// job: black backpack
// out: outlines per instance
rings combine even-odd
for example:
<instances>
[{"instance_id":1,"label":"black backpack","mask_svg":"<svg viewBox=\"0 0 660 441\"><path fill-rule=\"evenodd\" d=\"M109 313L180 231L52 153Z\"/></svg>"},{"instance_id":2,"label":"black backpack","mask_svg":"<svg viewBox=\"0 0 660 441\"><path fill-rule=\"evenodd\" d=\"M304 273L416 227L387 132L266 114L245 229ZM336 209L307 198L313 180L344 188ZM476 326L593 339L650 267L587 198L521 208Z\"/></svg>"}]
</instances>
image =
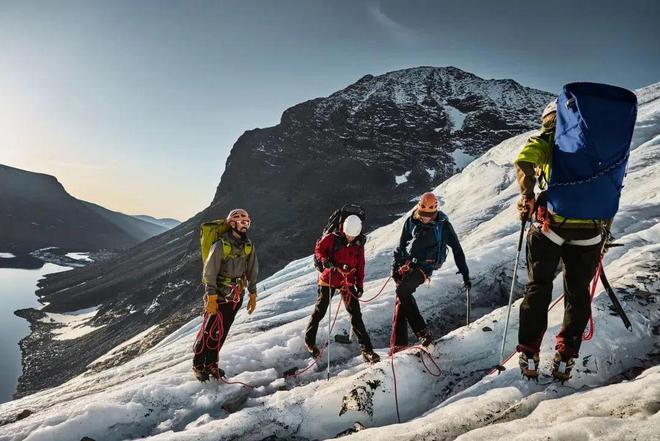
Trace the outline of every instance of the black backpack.
<instances>
[{"instance_id":1,"label":"black backpack","mask_svg":"<svg viewBox=\"0 0 660 441\"><path fill-rule=\"evenodd\" d=\"M322 232L321 238L318 239L316 243L317 246L323 236L330 233L340 233L340 226L347 217L351 215L355 215L359 217L364 224L366 216L365 210L361 206L354 204L347 204L336 210L331 214L325 227ZM343 246L346 244L346 240L337 240L337 236L334 241L333 250L332 255ZM323 272L324 270L323 263L314 254L314 265L318 271ZM364 245L366 237L362 232L354 241L353 243L359 246Z\"/></svg>"}]
</instances>

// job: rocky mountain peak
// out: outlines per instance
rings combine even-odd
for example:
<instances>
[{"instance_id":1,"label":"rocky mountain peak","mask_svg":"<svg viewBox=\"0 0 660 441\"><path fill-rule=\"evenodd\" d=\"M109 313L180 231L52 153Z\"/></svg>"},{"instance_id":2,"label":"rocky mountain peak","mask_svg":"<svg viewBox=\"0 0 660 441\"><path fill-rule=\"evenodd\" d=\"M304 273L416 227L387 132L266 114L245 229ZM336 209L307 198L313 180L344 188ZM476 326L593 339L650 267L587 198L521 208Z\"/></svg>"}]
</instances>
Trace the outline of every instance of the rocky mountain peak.
<instances>
[{"instance_id":1,"label":"rocky mountain peak","mask_svg":"<svg viewBox=\"0 0 660 441\"><path fill-rule=\"evenodd\" d=\"M286 110L277 126L245 132L234 145L208 215L219 218L230 208L241 205L250 211L262 229L252 233L262 243L261 253L267 257L263 267L268 274L291 259L308 253L325 219L335 207L347 202L356 202L365 206L369 213L369 228L390 221L392 215L406 209L411 198L443 181L491 146L509 137L536 127L542 109L553 94L525 87L512 80L486 80L455 67L432 67L426 66L394 71L377 76L366 75L347 87L324 98L317 98L296 105ZM287 256L270 250L270 243L295 237L295 243L287 243ZM301 183L308 190L301 195ZM386 196L389 204L381 203Z\"/></svg>"}]
</instances>

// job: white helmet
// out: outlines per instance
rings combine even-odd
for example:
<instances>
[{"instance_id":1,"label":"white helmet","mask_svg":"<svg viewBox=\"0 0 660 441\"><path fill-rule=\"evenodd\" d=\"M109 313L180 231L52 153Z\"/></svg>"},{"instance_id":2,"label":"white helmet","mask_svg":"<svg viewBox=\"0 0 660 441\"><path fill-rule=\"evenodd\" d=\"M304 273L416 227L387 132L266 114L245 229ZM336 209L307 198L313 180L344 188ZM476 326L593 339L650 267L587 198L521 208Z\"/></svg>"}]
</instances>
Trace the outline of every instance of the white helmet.
<instances>
[{"instance_id":1,"label":"white helmet","mask_svg":"<svg viewBox=\"0 0 660 441\"><path fill-rule=\"evenodd\" d=\"M356 237L361 233L362 229L362 222L360 218L356 215L349 215L344 221L342 227L342 231L348 236Z\"/></svg>"},{"instance_id":2,"label":"white helmet","mask_svg":"<svg viewBox=\"0 0 660 441\"><path fill-rule=\"evenodd\" d=\"M545 107L542 113L542 120L552 113L556 113L557 109L557 101L558 100L554 99Z\"/></svg>"}]
</instances>

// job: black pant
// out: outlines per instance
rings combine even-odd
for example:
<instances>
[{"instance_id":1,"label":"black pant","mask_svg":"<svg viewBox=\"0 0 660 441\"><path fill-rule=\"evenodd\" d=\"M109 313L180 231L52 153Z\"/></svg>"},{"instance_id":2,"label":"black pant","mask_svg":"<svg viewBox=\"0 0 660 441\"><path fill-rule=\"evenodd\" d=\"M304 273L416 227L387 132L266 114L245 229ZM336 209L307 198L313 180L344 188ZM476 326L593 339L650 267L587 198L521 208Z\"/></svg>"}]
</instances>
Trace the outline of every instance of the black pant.
<instances>
[{"instance_id":1,"label":"black pant","mask_svg":"<svg viewBox=\"0 0 660 441\"><path fill-rule=\"evenodd\" d=\"M551 302L553 281L559 261L563 261L564 305L565 309L562 327L557 337L556 348L562 355L577 357L581 344L583 332L588 322L591 311L589 285L596 271L600 255L601 245L581 246L566 244L559 246L543 235L535 225L529 231L527 238L527 267L529 280L520 310L519 343L517 350L533 353L539 352L541 343L547 327L547 311ZM573 230L563 229L559 234L566 239L586 239L598 235L598 230Z\"/></svg>"},{"instance_id":2,"label":"black pant","mask_svg":"<svg viewBox=\"0 0 660 441\"><path fill-rule=\"evenodd\" d=\"M362 318L359 300L349 293L344 293L342 296L345 307L351 318L351 324L354 332L359 344L365 349L372 350L372 344L368 335ZM316 344L316 336L319 324L325 315L329 304L330 292L330 287L318 285L316 305L306 329L305 336L305 343L311 346ZM337 289L332 288L332 296Z\"/></svg>"},{"instance_id":3,"label":"black pant","mask_svg":"<svg viewBox=\"0 0 660 441\"><path fill-rule=\"evenodd\" d=\"M404 346L408 345L408 323L416 335L426 328L426 324L420 313L415 300L412 294L426 279L425 274L419 269L411 269L403 278L397 287L396 292L397 299L396 300L393 321L394 346Z\"/></svg>"},{"instance_id":4,"label":"black pant","mask_svg":"<svg viewBox=\"0 0 660 441\"><path fill-rule=\"evenodd\" d=\"M218 311L221 316L223 325L222 334L220 338L219 346L215 349L208 348L208 345L204 345L204 341L209 341L214 344L216 343L220 332L220 329L211 330L214 321L214 317L209 318L206 322L206 328L204 331L204 338L197 341L194 348L195 354L193 360L193 366L202 366L212 364L217 364L219 352L223 345L226 339L237 312L241 307L243 300L243 295L237 304L230 302L219 303L218 307Z\"/></svg>"}]
</instances>

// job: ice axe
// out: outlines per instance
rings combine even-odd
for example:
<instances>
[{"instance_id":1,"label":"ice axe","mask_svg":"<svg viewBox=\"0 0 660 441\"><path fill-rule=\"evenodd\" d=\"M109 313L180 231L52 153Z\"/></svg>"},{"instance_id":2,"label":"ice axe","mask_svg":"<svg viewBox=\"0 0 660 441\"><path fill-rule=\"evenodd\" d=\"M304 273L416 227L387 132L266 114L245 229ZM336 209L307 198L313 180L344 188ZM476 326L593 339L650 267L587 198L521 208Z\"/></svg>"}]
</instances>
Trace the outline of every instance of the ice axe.
<instances>
[{"instance_id":1,"label":"ice axe","mask_svg":"<svg viewBox=\"0 0 660 441\"><path fill-rule=\"evenodd\" d=\"M507 336L513 297L520 257L527 220L527 219L522 221L517 247L517 251L516 255L511 287L509 297L505 326L501 347L500 356L500 361L496 368L500 373L506 368L503 366L504 360L504 355L506 339Z\"/></svg>"},{"instance_id":2,"label":"ice axe","mask_svg":"<svg viewBox=\"0 0 660 441\"><path fill-rule=\"evenodd\" d=\"M471 311L471 287L466 287L466 324L468 327L470 323Z\"/></svg>"},{"instance_id":3,"label":"ice axe","mask_svg":"<svg viewBox=\"0 0 660 441\"><path fill-rule=\"evenodd\" d=\"M600 270L600 280L608 295L612 303L614 309L623 322L625 327L630 331L632 331L632 325L616 295L605 274L602 262L602 254L599 262ZM625 244L611 242L607 241L604 245L603 251L605 252L611 248L623 246ZM608 237L610 240L614 240L614 238L608 233Z\"/></svg>"}]
</instances>

